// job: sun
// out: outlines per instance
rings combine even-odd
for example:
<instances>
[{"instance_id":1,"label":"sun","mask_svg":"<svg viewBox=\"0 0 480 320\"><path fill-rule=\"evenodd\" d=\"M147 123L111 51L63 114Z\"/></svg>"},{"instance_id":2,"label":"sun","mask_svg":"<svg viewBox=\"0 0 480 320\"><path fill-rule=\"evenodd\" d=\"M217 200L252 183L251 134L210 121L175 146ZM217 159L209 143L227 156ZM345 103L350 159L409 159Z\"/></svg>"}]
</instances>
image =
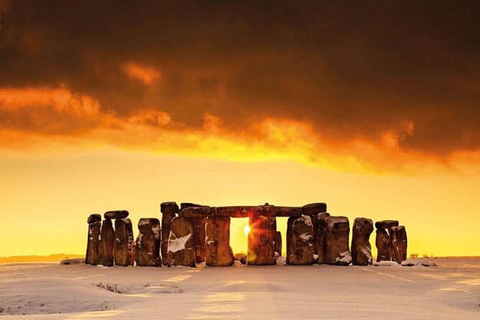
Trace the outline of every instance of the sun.
<instances>
[{"instance_id":1,"label":"sun","mask_svg":"<svg viewBox=\"0 0 480 320\"><path fill-rule=\"evenodd\" d=\"M246 225L243 230L245 234L249 234L250 230L250 227L247 225Z\"/></svg>"}]
</instances>

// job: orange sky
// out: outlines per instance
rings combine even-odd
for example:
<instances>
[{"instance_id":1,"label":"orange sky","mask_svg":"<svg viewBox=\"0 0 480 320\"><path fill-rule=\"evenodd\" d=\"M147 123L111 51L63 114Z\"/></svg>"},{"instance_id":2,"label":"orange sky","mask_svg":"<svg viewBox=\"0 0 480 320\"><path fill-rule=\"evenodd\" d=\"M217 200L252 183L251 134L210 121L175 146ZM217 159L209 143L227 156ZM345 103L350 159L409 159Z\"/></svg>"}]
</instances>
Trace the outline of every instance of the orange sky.
<instances>
[{"instance_id":1,"label":"orange sky","mask_svg":"<svg viewBox=\"0 0 480 320\"><path fill-rule=\"evenodd\" d=\"M115 209L128 209L135 224L140 217L159 217L159 203L165 201L192 202L217 206L271 204L297 207L312 202L327 202L330 214L347 216L351 219L362 216L375 220L398 219L408 229L409 253L441 255L480 255L480 239L475 232L480 222L478 207L480 191L480 109L479 70L478 3L462 6L451 3L354 3L276 2L255 4L235 3L212 4L150 2L139 4L116 3L26 2L0 1L0 219L0 256L84 252L86 241L86 217L91 213ZM232 223L232 244L237 251L246 247L242 219Z\"/></svg>"}]
</instances>

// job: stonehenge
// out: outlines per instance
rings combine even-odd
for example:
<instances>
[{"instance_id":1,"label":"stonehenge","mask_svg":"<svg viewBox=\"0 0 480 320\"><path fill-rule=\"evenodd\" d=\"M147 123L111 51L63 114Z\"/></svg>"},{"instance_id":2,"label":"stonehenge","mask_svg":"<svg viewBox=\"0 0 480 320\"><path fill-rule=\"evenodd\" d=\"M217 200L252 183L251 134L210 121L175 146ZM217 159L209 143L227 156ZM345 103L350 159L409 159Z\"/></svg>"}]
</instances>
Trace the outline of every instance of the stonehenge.
<instances>
[{"instance_id":1,"label":"stonehenge","mask_svg":"<svg viewBox=\"0 0 480 320\"><path fill-rule=\"evenodd\" d=\"M138 234L135 241L134 232L128 211L124 210L105 211L103 222L100 214L91 214L87 219L88 233L85 263L90 265L117 266L174 266L195 267L199 265L214 266L232 266L235 262L233 250L230 245L230 226L232 218L248 218L250 230L248 234L248 248L242 263L252 266L271 265L278 263L290 265L310 265L314 263L346 266L350 265L367 266L373 263L370 237L373 230L373 220L366 218L356 218L353 223L351 247L349 243L350 228L349 219L344 216L330 216L325 203L313 203L298 207L275 206L271 205L213 207L192 203L163 202L160 206L161 218L141 218L138 223ZM406 229L395 220L384 220L375 222L376 233L377 261L395 261L400 264L407 256L407 238ZM282 234L277 228L277 217L288 217L286 235L282 242ZM282 254L282 244L286 249L285 260L277 260Z\"/></svg>"},{"instance_id":2,"label":"stonehenge","mask_svg":"<svg viewBox=\"0 0 480 320\"><path fill-rule=\"evenodd\" d=\"M363 218L355 218L353 226L351 251L352 255L352 265L366 266L372 264L373 260L371 250L371 246L369 240L370 236L373 231L373 223L371 219Z\"/></svg>"},{"instance_id":3,"label":"stonehenge","mask_svg":"<svg viewBox=\"0 0 480 320\"><path fill-rule=\"evenodd\" d=\"M253 215L249 218L250 232L248 236L248 246L247 263L250 265L271 265L275 264L275 241L276 225L274 217L260 216Z\"/></svg>"},{"instance_id":4,"label":"stonehenge","mask_svg":"<svg viewBox=\"0 0 480 320\"><path fill-rule=\"evenodd\" d=\"M103 220L101 228L101 234L99 246L99 264L106 266L114 266L114 243L115 239L113 225L111 219L107 218L107 219Z\"/></svg>"},{"instance_id":5,"label":"stonehenge","mask_svg":"<svg viewBox=\"0 0 480 320\"><path fill-rule=\"evenodd\" d=\"M400 263L406 260L407 254L407 236L405 226L399 226L399 221L395 220L383 220L375 223L375 227L377 228L376 233L377 262L384 261L393 261Z\"/></svg>"},{"instance_id":6,"label":"stonehenge","mask_svg":"<svg viewBox=\"0 0 480 320\"><path fill-rule=\"evenodd\" d=\"M234 262L233 252L230 246L230 217L217 217L211 216L207 218L206 225L206 236L205 240L206 246L206 265L211 266L231 266Z\"/></svg>"},{"instance_id":7,"label":"stonehenge","mask_svg":"<svg viewBox=\"0 0 480 320\"><path fill-rule=\"evenodd\" d=\"M313 248L314 236L312 220L310 216L303 216L301 217L289 217L287 224L287 239L286 243L287 253L286 258L287 264L294 265L309 265L313 263Z\"/></svg>"},{"instance_id":8,"label":"stonehenge","mask_svg":"<svg viewBox=\"0 0 480 320\"><path fill-rule=\"evenodd\" d=\"M325 264L348 266L352 260L349 248L349 221L347 217L341 216L337 217L330 216L326 218L325 253Z\"/></svg>"},{"instance_id":9,"label":"stonehenge","mask_svg":"<svg viewBox=\"0 0 480 320\"><path fill-rule=\"evenodd\" d=\"M194 227L192 219L181 217L174 217L171 221L168 241L167 266L176 265L195 267L196 262L194 242Z\"/></svg>"},{"instance_id":10,"label":"stonehenge","mask_svg":"<svg viewBox=\"0 0 480 320\"><path fill-rule=\"evenodd\" d=\"M140 218L138 225L139 233L136 240L136 266L161 266L160 251L160 223L159 219L153 218Z\"/></svg>"},{"instance_id":11,"label":"stonehenge","mask_svg":"<svg viewBox=\"0 0 480 320\"><path fill-rule=\"evenodd\" d=\"M98 265L100 260L99 251L100 234L101 222L101 216L98 214L92 214L87 218L88 228L87 249L86 254L85 263L92 265Z\"/></svg>"},{"instance_id":12,"label":"stonehenge","mask_svg":"<svg viewBox=\"0 0 480 320\"><path fill-rule=\"evenodd\" d=\"M133 266L135 261L135 248L133 232L131 220L127 218L120 219L115 219L115 244L114 257L115 265L124 266Z\"/></svg>"},{"instance_id":13,"label":"stonehenge","mask_svg":"<svg viewBox=\"0 0 480 320\"><path fill-rule=\"evenodd\" d=\"M179 210L178 205L174 202L163 202L160 207L162 215L162 219L161 246L162 263L165 264L167 263L168 243L170 232L170 227L171 221L176 215Z\"/></svg>"}]
</instances>

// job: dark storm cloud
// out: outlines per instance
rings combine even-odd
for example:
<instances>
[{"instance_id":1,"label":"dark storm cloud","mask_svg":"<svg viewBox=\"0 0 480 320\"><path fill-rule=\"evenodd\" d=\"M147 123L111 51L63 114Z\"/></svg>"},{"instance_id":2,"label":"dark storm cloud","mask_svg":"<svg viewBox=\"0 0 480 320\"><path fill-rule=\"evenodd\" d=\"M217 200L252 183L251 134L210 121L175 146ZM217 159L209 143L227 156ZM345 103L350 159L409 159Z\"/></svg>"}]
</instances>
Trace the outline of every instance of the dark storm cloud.
<instances>
[{"instance_id":1,"label":"dark storm cloud","mask_svg":"<svg viewBox=\"0 0 480 320\"><path fill-rule=\"evenodd\" d=\"M142 108L154 108L169 113L174 121L184 123L186 127L200 127L205 113L217 115L231 130L240 130L257 119L268 117L288 118L312 122L316 133L329 140L343 142L355 139L377 140L386 132L397 132L401 137L400 146L406 150L414 150L443 156L457 150L478 150L480 143L480 65L478 61L480 54L480 7L477 2L310 2L207 2L133 2L14 1L4 13L0 33L0 88L45 87L66 87L81 95L87 95L97 99L103 111L125 118ZM160 79L150 85L125 75L123 65L134 63L159 70Z\"/></svg>"}]
</instances>

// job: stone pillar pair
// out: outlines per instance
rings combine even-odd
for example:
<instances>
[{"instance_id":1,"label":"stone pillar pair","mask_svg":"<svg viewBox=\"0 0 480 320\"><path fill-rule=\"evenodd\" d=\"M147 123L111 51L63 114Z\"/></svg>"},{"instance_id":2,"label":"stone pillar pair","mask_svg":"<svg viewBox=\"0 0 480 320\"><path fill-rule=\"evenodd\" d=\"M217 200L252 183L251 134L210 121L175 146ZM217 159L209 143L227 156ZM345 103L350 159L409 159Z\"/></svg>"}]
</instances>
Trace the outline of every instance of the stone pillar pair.
<instances>
[{"instance_id":1,"label":"stone pillar pair","mask_svg":"<svg viewBox=\"0 0 480 320\"><path fill-rule=\"evenodd\" d=\"M386 220L382 221L379 221L374 224L377 229L376 234L377 262L382 261L395 261L399 263L407 259L407 236L405 226L399 226L399 222L395 220Z\"/></svg>"},{"instance_id":2,"label":"stone pillar pair","mask_svg":"<svg viewBox=\"0 0 480 320\"><path fill-rule=\"evenodd\" d=\"M249 218L249 223L250 231L248 235L248 250L247 257L248 265L271 265L276 264L275 249L279 250L281 255L281 236L278 235L276 229L276 218L253 214Z\"/></svg>"}]
</instances>

